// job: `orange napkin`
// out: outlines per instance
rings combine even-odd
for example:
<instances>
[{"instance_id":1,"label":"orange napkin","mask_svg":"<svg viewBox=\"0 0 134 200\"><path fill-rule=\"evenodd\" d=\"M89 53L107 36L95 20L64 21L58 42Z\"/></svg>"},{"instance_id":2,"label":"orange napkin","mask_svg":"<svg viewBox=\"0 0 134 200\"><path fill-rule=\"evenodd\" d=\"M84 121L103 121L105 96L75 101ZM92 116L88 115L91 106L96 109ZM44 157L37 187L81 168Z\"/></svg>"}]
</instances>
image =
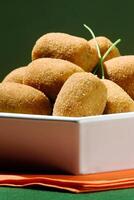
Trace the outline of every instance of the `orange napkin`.
<instances>
[{"instance_id":1,"label":"orange napkin","mask_svg":"<svg viewBox=\"0 0 134 200\"><path fill-rule=\"evenodd\" d=\"M99 191L123 188L129 188L134 187L134 170L128 170L126 171L122 171L106 173L102 173L86 175L71 175L43 174L4 174L0 174L0 185L3 186L12 186L19 187L37 185L62 189L77 193Z\"/></svg>"}]
</instances>

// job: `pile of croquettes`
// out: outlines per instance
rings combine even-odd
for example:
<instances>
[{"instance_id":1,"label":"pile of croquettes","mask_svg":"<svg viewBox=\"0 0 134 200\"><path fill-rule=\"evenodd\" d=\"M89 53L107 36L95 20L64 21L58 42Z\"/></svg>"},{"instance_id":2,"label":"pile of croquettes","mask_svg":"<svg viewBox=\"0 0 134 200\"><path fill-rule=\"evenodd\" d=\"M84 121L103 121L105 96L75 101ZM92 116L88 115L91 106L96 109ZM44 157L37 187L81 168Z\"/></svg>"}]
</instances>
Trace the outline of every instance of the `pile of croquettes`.
<instances>
[{"instance_id":1,"label":"pile of croquettes","mask_svg":"<svg viewBox=\"0 0 134 200\"><path fill-rule=\"evenodd\" d=\"M37 40L32 49L31 57L31 61L28 65L17 68L8 74L0 84L0 112L29 114L50 115L56 116L79 117L98 115L115 113L130 112L134 112L134 55L122 55L117 47L113 46L103 61L100 66L100 58L98 54L97 43L102 58L113 44L107 37L101 36L94 38L89 41L83 38L63 33L49 33L45 34ZM101 67L103 67L104 77L101 76Z\"/></svg>"}]
</instances>

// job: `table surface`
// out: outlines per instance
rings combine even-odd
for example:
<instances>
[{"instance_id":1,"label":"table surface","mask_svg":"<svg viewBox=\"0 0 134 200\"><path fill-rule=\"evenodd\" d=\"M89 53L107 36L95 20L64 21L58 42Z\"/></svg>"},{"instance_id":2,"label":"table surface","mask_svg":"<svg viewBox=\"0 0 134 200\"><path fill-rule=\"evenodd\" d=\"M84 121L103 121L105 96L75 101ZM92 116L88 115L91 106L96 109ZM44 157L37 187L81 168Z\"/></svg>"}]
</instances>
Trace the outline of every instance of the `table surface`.
<instances>
[{"instance_id":1,"label":"table surface","mask_svg":"<svg viewBox=\"0 0 134 200\"><path fill-rule=\"evenodd\" d=\"M18 188L4 187L0 187L0 199L5 200L38 200L36 199L45 200L43 199L49 200L53 199L54 200L69 200L67 199L78 200L80 199L85 200L121 200L133 200L134 198L134 189L126 189L110 191L102 192L91 193L79 194L75 194L63 191L52 190L41 188L33 188L35 189L27 188Z\"/></svg>"}]
</instances>

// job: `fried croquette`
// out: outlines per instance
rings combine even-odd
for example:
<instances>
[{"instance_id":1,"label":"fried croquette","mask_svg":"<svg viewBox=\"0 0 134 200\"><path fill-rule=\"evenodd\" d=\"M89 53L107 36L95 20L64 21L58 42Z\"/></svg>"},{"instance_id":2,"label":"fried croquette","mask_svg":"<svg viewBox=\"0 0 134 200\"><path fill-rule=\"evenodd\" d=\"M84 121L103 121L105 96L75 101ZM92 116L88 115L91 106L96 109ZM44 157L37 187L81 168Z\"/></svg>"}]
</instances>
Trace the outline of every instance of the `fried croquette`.
<instances>
[{"instance_id":1,"label":"fried croquette","mask_svg":"<svg viewBox=\"0 0 134 200\"><path fill-rule=\"evenodd\" d=\"M62 86L67 79L74 73L79 72L83 72L83 70L79 67L71 62L60 59L48 58L41 58L36 60L35 60L28 65L23 81L24 84L29 85L43 92L53 101L55 100Z\"/></svg>"},{"instance_id":2,"label":"fried croquette","mask_svg":"<svg viewBox=\"0 0 134 200\"><path fill-rule=\"evenodd\" d=\"M104 113L107 114L115 113L130 112L134 111L134 101L132 99L120 86L113 82L109 80L103 79L102 81L105 85L107 89L107 101Z\"/></svg>"},{"instance_id":3,"label":"fried croquette","mask_svg":"<svg viewBox=\"0 0 134 200\"><path fill-rule=\"evenodd\" d=\"M112 42L107 38L103 36L98 36L100 37L96 37L96 40L100 49L101 56L103 56L110 47L112 44ZM93 53L93 58L92 56L93 61L91 62L95 63L92 65L96 66L98 64L99 60L98 53L97 51L95 39L92 39L88 41L89 44L91 48ZM105 59L104 61L112 59L112 58L120 56L120 53L117 47L115 45L113 48Z\"/></svg>"},{"instance_id":4,"label":"fried croquette","mask_svg":"<svg viewBox=\"0 0 134 200\"><path fill-rule=\"evenodd\" d=\"M50 104L49 99L41 92L36 89L32 88L33 87L28 86L18 83L8 82L4 82L6 83L0 83L0 112L18 113L31 114L36 114L47 115L51 114L52 108Z\"/></svg>"},{"instance_id":5,"label":"fried croquette","mask_svg":"<svg viewBox=\"0 0 134 200\"><path fill-rule=\"evenodd\" d=\"M78 117L95 115L99 115L103 113L106 104L107 96L107 90L105 86L101 80L92 74L90 73L84 72L80 72L82 73L76 73L69 77L69 79L65 82L58 95L56 101L54 105L53 114L55 116L59 116Z\"/></svg>"},{"instance_id":6,"label":"fried croquette","mask_svg":"<svg viewBox=\"0 0 134 200\"><path fill-rule=\"evenodd\" d=\"M93 67L92 59L93 55L92 49L90 47L87 40L83 38L78 37L63 33L47 33L37 40L37 41L32 51L32 60L33 60L44 57L57 58L66 60L70 61L75 64L79 66L85 70L86 71L92 71Z\"/></svg>"},{"instance_id":7,"label":"fried croquette","mask_svg":"<svg viewBox=\"0 0 134 200\"><path fill-rule=\"evenodd\" d=\"M21 83L22 85L23 81L23 77L25 72L26 67L22 67L15 69L8 74L4 79L2 82L12 82Z\"/></svg>"},{"instance_id":8,"label":"fried croquette","mask_svg":"<svg viewBox=\"0 0 134 200\"><path fill-rule=\"evenodd\" d=\"M106 78L116 83L126 91L133 100L134 100L134 55L130 55L128 56L123 56L111 59L111 60L104 62L104 66L105 74Z\"/></svg>"}]
</instances>

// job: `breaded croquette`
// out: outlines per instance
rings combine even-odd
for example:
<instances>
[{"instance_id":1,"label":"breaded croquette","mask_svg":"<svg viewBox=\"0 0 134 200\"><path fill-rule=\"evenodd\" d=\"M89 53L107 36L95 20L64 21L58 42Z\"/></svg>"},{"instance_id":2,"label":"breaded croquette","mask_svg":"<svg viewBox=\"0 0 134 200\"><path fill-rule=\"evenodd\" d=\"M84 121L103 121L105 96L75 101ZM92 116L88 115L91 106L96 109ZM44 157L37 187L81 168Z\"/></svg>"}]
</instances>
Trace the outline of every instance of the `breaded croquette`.
<instances>
[{"instance_id":1,"label":"breaded croquette","mask_svg":"<svg viewBox=\"0 0 134 200\"><path fill-rule=\"evenodd\" d=\"M47 33L37 40L37 41L32 51L32 60L33 60L44 57L57 58L66 60L70 61L75 64L79 66L85 70L86 71L92 71L93 67L94 67L92 61L93 55L94 57L92 50L89 45L87 40L83 38L78 37L63 33Z\"/></svg>"},{"instance_id":2,"label":"breaded croquette","mask_svg":"<svg viewBox=\"0 0 134 200\"><path fill-rule=\"evenodd\" d=\"M130 112L134 111L134 102L128 94L119 86L115 83L109 80L103 79L102 81L105 85L107 89L107 101L104 113L107 114L115 113Z\"/></svg>"},{"instance_id":3,"label":"breaded croquette","mask_svg":"<svg viewBox=\"0 0 134 200\"><path fill-rule=\"evenodd\" d=\"M43 92L53 101L55 100L62 86L67 79L74 73L79 72L83 72L82 68L68 61L63 60L59 59L49 58L42 58L35 60L28 65L23 81L24 84L29 85L42 91Z\"/></svg>"},{"instance_id":4,"label":"breaded croquette","mask_svg":"<svg viewBox=\"0 0 134 200\"><path fill-rule=\"evenodd\" d=\"M18 83L8 82L4 82L6 83L0 83L0 112L16 113L33 114L41 114L47 115L51 114L52 108L50 104L49 99L41 92L36 89L32 88L33 87L28 86Z\"/></svg>"},{"instance_id":5,"label":"breaded croquette","mask_svg":"<svg viewBox=\"0 0 134 200\"><path fill-rule=\"evenodd\" d=\"M107 96L107 90L105 86L101 80L92 74L90 73L84 72L80 72L82 73L76 73L69 77L69 79L65 82L58 95L56 101L54 105L53 114L55 116L61 116L78 117L94 115L99 115L103 113L106 104Z\"/></svg>"},{"instance_id":6,"label":"breaded croquette","mask_svg":"<svg viewBox=\"0 0 134 200\"><path fill-rule=\"evenodd\" d=\"M103 36L98 36L100 37L96 37L96 40L100 49L101 56L103 56L110 47L112 44L112 42L107 38ZM88 41L89 44L92 50L93 54L92 60L94 61L92 61L94 64L95 67L98 63L99 61L98 53L97 51L95 39L92 39ZM117 47L115 45L108 55L104 61L112 59L112 58L120 56L120 53Z\"/></svg>"},{"instance_id":7,"label":"breaded croquette","mask_svg":"<svg viewBox=\"0 0 134 200\"><path fill-rule=\"evenodd\" d=\"M22 85L23 81L23 77L25 72L26 67L22 67L15 69L8 74L4 79L2 82L12 82L21 83Z\"/></svg>"},{"instance_id":8,"label":"breaded croquette","mask_svg":"<svg viewBox=\"0 0 134 200\"><path fill-rule=\"evenodd\" d=\"M107 79L108 79L116 83L126 91L133 100L134 100L134 55L131 55L127 56L121 56L117 58L114 58L108 61L104 62L105 75Z\"/></svg>"}]
</instances>

